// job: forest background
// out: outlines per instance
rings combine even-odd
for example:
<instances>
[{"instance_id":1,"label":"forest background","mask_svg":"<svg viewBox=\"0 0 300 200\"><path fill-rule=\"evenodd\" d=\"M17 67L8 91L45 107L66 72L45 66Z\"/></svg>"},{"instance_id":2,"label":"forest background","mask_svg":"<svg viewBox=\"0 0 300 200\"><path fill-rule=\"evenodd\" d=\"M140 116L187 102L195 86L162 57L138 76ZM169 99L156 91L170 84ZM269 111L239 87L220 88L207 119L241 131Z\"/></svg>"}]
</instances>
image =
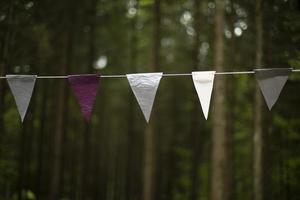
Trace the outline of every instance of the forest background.
<instances>
[{"instance_id":1,"label":"forest background","mask_svg":"<svg viewBox=\"0 0 300 200\"><path fill-rule=\"evenodd\" d=\"M85 122L70 87L64 79L38 79L25 121L21 124L14 101L4 78L0 80L0 200L28 199L73 200L79 199L123 200L226 200L299 199L300 195L300 97L300 73L292 73L275 107L269 112L253 75L217 75L214 88L209 119L205 121L192 81L190 77L166 77L162 79L154 105L150 123L146 124L141 111L125 78L102 79L91 123ZM0 0L0 74L22 74L59 75L89 73L120 74L143 72L188 73L199 70L242 71L258 68L291 67L300 69L300 6L297 0L214 0L91 0L87 1L71 0Z\"/></svg>"}]
</instances>

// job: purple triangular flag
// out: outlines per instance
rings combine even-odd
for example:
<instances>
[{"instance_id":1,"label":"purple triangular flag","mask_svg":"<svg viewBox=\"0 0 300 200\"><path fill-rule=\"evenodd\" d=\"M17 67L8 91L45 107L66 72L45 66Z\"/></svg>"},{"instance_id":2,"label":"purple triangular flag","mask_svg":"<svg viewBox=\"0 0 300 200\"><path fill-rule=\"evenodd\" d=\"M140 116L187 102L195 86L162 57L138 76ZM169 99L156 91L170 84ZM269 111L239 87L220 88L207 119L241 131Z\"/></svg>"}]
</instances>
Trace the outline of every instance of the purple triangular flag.
<instances>
[{"instance_id":1,"label":"purple triangular flag","mask_svg":"<svg viewBox=\"0 0 300 200\"><path fill-rule=\"evenodd\" d=\"M79 104L82 112L86 121L90 120L94 104L96 99L97 91L99 83L100 80L99 75L93 74L84 74L82 75L70 75L68 76L68 80Z\"/></svg>"}]
</instances>

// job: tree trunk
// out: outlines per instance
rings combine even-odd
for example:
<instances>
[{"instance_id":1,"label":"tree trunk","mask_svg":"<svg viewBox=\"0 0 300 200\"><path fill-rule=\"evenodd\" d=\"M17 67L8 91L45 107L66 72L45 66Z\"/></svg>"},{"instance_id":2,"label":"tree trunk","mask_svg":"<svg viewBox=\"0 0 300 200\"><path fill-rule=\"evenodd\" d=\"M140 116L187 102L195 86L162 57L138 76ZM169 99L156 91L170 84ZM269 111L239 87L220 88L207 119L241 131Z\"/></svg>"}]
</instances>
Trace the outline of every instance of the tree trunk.
<instances>
[{"instance_id":1,"label":"tree trunk","mask_svg":"<svg viewBox=\"0 0 300 200\"><path fill-rule=\"evenodd\" d=\"M144 179L143 198L145 200L153 200L155 199L154 195L155 189L154 191L155 182L154 184L155 178L155 158L155 144L154 139L155 139L154 135L153 124L148 124L147 129L146 127L144 142L145 140L144 147L145 154L144 169Z\"/></svg>"},{"instance_id":2,"label":"tree trunk","mask_svg":"<svg viewBox=\"0 0 300 200\"><path fill-rule=\"evenodd\" d=\"M25 191L33 188L31 180L32 180L31 172L32 172L31 168L32 162L32 148L34 140L34 135L33 123L34 119L33 118L34 108L30 108L32 109L27 113L20 132L21 138L19 148L20 146L19 153L19 178L18 182L19 186L19 192L18 197L19 199L23 199L25 198L22 193ZM36 95L33 95L31 99L31 104L35 105L36 99Z\"/></svg>"},{"instance_id":3,"label":"tree trunk","mask_svg":"<svg viewBox=\"0 0 300 200\"><path fill-rule=\"evenodd\" d=\"M65 114L63 121L64 123L62 127L63 130L61 140L61 150L60 177L59 184L61 187L59 188L59 192L60 196L65 195L65 188L66 174L70 172L71 171L68 165L68 159L70 156L68 153L68 149L70 145L68 139L68 117L67 113L69 113L69 108L68 104L69 92L71 90L68 90L66 85L65 84L64 99L64 106L63 111ZM66 39L67 43L66 44L66 51L65 66L72 66L73 64L72 59L73 61L73 35L75 31L74 28L74 23L72 23L68 29ZM69 67L66 67L64 74L69 74ZM74 16L74 12L72 12L70 16L70 20L75 18ZM75 1L73 4L73 8L71 8L71 10L75 11Z\"/></svg>"},{"instance_id":4,"label":"tree trunk","mask_svg":"<svg viewBox=\"0 0 300 200\"><path fill-rule=\"evenodd\" d=\"M14 8L15 1L11 0L8 7L7 12L7 22L6 22L8 25L6 29L2 30L3 31L4 31L0 46L0 75L3 76L6 74L7 68L9 64L9 56L10 48L11 44L14 39L15 31L15 27L11 26L15 20L15 6ZM5 132L4 117L5 109L5 100L4 102L6 91L5 82L1 80L0 85L0 145Z\"/></svg>"},{"instance_id":5,"label":"tree trunk","mask_svg":"<svg viewBox=\"0 0 300 200\"><path fill-rule=\"evenodd\" d=\"M258 85L257 85L255 92L255 111L254 134L254 171L254 200L263 200L263 144L262 121L262 100ZM262 0L256 0L255 18L256 28L256 66L257 68L261 67L262 63L263 49L263 32L262 9Z\"/></svg>"},{"instance_id":6,"label":"tree trunk","mask_svg":"<svg viewBox=\"0 0 300 200\"><path fill-rule=\"evenodd\" d=\"M144 165L144 181L143 196L143 200L155 200L155 172L156 158L155 153L156 155L155 148L155 133L153 120L148 124L145 132L144 145L144 152L145 156ZM151 63L150 65L151 71L155 71L159 68L160 60L159 55L160 57L160 46L161 48L160 39L160 25L161 21L160 10L160 0L154 0L153 11L153 33L152 37L153 41L152 54ZM151 119L155 119L155 109L153 109Z\"/></svg>"},{"instance_id":7,"label":"tree trunk","mask_svg":"<svg viewBox=\"0 0 300 200\"><path fill-rule=\"evenodd\" d=\"M233 109L236 105L237 101L237 97L236 92L239 89L237 80L235 76L225 76L226 82L226 93L225 98L227 99L226 104L226 121L227 155L227 160L230 162L227 162L227 182L226 187L227 195L227 199L235 199L234 192L235 188L234 175L234 136L236 128L235 127L236 117L236 113L235 109ZM223 70L227 70L225 71L239 70L237 67L240 56L236 55L237 47L237 37L232 37L227 47L229 51L227 55L230 55L230 59L225 62L228 67ZM235 24L236 18L236 13L234 12L231 12L227 19L227 23L229 23L231 32L234 33ZM235 1L231 0L230 5L232 11L236 8L234 8Z\"/></svg>"},{"instance_id":8,"label":"tree trunk","mask_svg":"<svg viewBox=\"0 0 300 200\"><path fill-rule=\"evenodd\" d=\"M136 183L136 164L135 160L134 155L136 144L136 135L135 121L134 102L135 100L133 95L132 97L132 91L129 91L129 95L128 99L129 103L128 112L128 121L127 144L127 159L126 172L127 170L126 179L126 198L124 199L128 200L136 198L137 194L135 193ZM136 70L138 51L137 53L138 39L137 29L136 28L138 19L138 15L136 15L132 20L130 25L131 29L130 42L130 60L129 62L130 66L130 70L134 71ZM138 11L139 7L139 1L137 0L136 10L137 9Z\"/></svg>"},{"instance_id":9,"label":"tree trunk","mask_svg":"<svg viewBox=\"0 0 300 200\"><path fill-rule=\"evenodd\" d=\"M25 170L26 153L26 142L25 144L27 137L27 128L26 124L24 124L20 133L21 136L19 144L19 154L18 173L18 200L22 200L24 199L23 195L23 191L27 189L25 186L25 174L26 168ZM26 123L26 118L24 122Z\"/></svg>"},{"instance_id":10,"label":"tree trunk","mask_svg":"<svg viewBox=\"0 0 300 200\"><path fill-rule=\"evenodd\" d=\"M38 149L37 154L37 165L36 180L35 191L37 199L41 199L42 197L42 184L44 175L43 174L43 170L44 164L43 160L45 149L46 142L45 141L46 135L45 137L46 131L45 127L46 125L47 116L45 111L47 108L48 98L47 100L48 94L48 89L46 86L46 84L42 83L44 87L40 87L43 89L40 113L40 122L39 135L37 141L38 142L37 149Z\"/></svg>"},{"instance_id":11,"label":"tree trunk","mask_svg":"<svg viewBox=\"0 0 300 200\"><path fill-rule=\"evenodd\" d=\"M93 188L93 185L97 186L93 182L92 165L91 161L93 160L93 150L94 148L92 140L92 127L90 122L84 122L85 131L84 132L84 138L82 156L83 169L82 170L82 179L81 177L82 183L82 198L89 199L93 197L93 192L98 189L97 188ZM96 56L95 45L96 41L95 32L96 25L95 22L95 18L97 14L97 0L91 0L88 8L90 15L88 16L89 28L90 28L88 38L88 47L87 64L88 68L87 69L88 73L92 73L93 71L93 65L95 61L95 54Z\"/></svg>"},{"instance_id":12,"label":"tree trunk","mask_svg":"<svg viewBox=\"0 0 300 200\"><path fill-rule=\"evenodd\" d=\"M65 125L66 115L65 109L67 101L66 89L66 81L61 79L58 83L57 92L58 96L56 104L57 106L57 110L56 114L57 118L56 121L56 125L54 133L53 152L53 159L52 176L50 184L50 200L55 200L59 199L60 184L61 174L62 149L62 142L66 124ZM67 72L67 64L65 60L66 56L66 46L67 46L65 42L68 41L65 34L65 37L61 36L61 40L62 42L61 44L63 48L61 52L62 52L61 58L62 60L60 64L61 65L61 69L60 73L64 76Z\"/></svg>"},{"instance_id":13,"label":"tree trunk","mask_svg":"<svg viewBox=\"0 0 300 200\"><path fill-rule=\"evenodd\" d=\"M213 103L212 142L212 165L211 188L211 200L219 200L228 199L228 195L230 192L227 187L228 181L228 176L227 172L228 164L228 139L226 133L226 125L225 106L224 101L226 84L224 76L216 76L215 86L214 95ZM214 58L213 63L216 71L223 71L224 59L224 40L223 36L224 26L224 0L216 0L216 8L214 30Z\"/></svg>"},{"instance_id":14,"label":"tree trunk","mask_svg":"<svg viewBox=\"0 0 300 200\"><path fill-rule=\"evenodd\" d=\"M199 122L200 118L199 113L197 108L199 105L199 101L196 96L193 95L193 107L191 115L192 115L191 120L191 137L190 139L192 147L191 166L192 164L190 176L191 176L191 190L190 199L192 200L196 200L198 196L198 192L200 187L199 185L198 174L198 169L200 160L201 152L200 143ZM192 55L193 65L192 70L195 71L199 70L199 59L198 54L199 56L200 36L200 29L201 25L200 14L200 0L193 0L193 12L194 24L195 35L193 39Z\"/></svg>"}]
</instances>

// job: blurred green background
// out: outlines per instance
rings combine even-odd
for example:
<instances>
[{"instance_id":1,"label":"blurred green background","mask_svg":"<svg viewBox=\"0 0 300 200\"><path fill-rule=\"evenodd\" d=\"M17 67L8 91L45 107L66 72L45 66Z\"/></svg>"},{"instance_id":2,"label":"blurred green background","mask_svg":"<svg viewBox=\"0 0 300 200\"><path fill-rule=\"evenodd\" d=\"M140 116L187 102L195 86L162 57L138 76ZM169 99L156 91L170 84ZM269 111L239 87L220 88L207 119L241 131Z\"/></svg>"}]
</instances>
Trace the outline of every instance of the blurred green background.
<instances>
[{"instance_id":1,"label":"blurred green background","mask_svg":"<svg viewBox=\"0 0 300 200\"><path fill-rule=\"evenodd\" d=\"M225 200L300 199L300 97L300 74L292 73L275 107L269 111L258 89L254 75L239 75L217 76L208 121L204 119L191 77L164 77L158 90L150 123L146 124L141 111L125 78L102 78L91 123L85 122L70 87L65 79L38 79L25 121L21 124L14 101L5 79L0 79L0 200L24 199L59 200L99 199L104 200ZM239 71L251 70L255 68L284 67L300 68L300 6L297 0L214 0L30 0L0 0L0 75L19 74L60 75L86 73L119 74L160 71L167 73L187 73L198 70Z\"/></svg>"}]
</instances>

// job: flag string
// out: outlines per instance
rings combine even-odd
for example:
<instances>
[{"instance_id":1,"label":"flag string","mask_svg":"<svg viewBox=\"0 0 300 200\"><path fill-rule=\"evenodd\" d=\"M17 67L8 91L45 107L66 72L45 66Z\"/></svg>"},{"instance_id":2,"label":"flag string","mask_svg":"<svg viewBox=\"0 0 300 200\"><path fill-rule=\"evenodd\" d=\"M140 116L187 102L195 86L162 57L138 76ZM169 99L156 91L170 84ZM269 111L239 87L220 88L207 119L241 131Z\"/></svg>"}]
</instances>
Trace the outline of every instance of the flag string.
<instances>
[{"instance_id":1,"label":"flag string","mask_svg":"<svg viewBox=\"0 0 300 200\"><path fill-rule=\"evenodd\" d=\"M163 74L163 72L149 73L139 73L107 75L97 74L85 74L63 75L25 75L9 74L5 76L0 76L1 79L6 79L9 87L15 100L22 123L26 114L35 85L36 79L67 79L76 98L79 103L82 112L86 121L90 120L95 102L98 88L101 78L127 78L129 84L140 106L146 121L149 122L150 117L155 97L160 81L163 76L168 77L191 76L200 102L205 119L207 119L208 115L213 86L215 75L229 75L250 74L254 74L269 109L270 111L278 99L281 92L288 79L291 72L300 72L300 69L284 68L269 68L267 69L255 69L251 71L227 71L222 72L210 71L193 71L190 73L169 73Z\"/></svg>"},{"instance_id":2,"label":"flag string","mask_svg":"<svg viewBox=\"0 0 300 200\"><path fill-rule=\"evenodd\" d=\"M214 74L219 75L232 75L249 74L253 74L256 72L254 71L232 71L230 72L217 72ZM65 79L69 77L65 75L45 75L43 76L37 76L38 79ZM192 76L192 73L168 73L161 75L164 77L168 77L185 76ZM101 78L125 78L127 77L126 74L118 74L114 75L100 75ZM293 69L292 72L300 72L300 69ZM8 77L4 76L0 76L0 79L5 79Z\"/></svg>"}]
</instances>

